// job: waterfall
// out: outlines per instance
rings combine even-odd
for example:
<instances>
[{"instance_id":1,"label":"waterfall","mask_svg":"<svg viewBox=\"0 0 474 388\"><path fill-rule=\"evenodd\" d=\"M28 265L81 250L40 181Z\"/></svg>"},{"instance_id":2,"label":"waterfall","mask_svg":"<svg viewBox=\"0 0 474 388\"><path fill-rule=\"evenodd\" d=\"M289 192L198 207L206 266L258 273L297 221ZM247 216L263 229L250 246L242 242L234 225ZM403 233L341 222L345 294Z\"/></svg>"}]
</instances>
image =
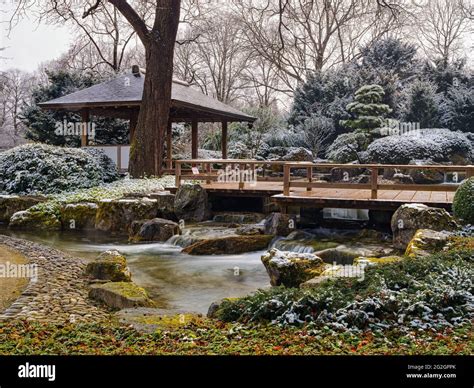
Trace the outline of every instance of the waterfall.
<instances>
[{"instance_id":1,"label":"waterfall","mask_svg":"<svg viewBox=\"0 0 474 388\"><path fill-rule=\"evenodd\" d=\"M339 219L346 220L365 221L369 220L369 215L368 210L364 209L355 209L333 208L323 208L323 217L326 219Z\"/></svg>"}]
</instances>

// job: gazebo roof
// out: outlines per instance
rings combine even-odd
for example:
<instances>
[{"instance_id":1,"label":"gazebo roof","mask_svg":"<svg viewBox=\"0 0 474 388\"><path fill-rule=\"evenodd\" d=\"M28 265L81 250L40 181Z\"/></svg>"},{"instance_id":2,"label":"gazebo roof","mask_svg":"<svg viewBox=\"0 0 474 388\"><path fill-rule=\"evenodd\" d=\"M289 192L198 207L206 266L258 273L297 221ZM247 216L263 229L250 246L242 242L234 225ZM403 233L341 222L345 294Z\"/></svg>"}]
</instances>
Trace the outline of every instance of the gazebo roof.
<instances>
[{"instance_id":1,"label":"gazebo roof","mask_svg":"<svg viewBox=\"0 0 474 388\"><path fill-rule=\"evenodd\" d=\"M110 80L49 101L37 104L42 108L60 110L80 110L88 108L92 110L92 113L98 114L106 108L109 112L121 108L139 108L142 97L144 81L144 77L141 73L137 74L130 72L118 76ZM170 113L172 117L196 117L203 121L217 121L222 120L231 121L254 122L254 118L195 89L183 81L173 80L172 89L172 109Z\"/></svg>"}]
</instances>

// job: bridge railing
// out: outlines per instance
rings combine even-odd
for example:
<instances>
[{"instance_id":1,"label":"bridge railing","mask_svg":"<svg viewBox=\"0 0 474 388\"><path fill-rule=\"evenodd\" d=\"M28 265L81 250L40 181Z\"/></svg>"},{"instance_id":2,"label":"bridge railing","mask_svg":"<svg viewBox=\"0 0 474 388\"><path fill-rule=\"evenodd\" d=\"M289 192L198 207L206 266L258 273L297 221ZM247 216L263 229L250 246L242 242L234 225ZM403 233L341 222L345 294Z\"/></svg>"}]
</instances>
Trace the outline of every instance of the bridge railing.
<instances>
[{"instance_id":1,"label":"bridge railing","mask_svg":"<svg viewBox=\"0 0 474 388\"><path fill-rule=\"evenodd\" d=\"M286 162L280 161L262 161L251 159L193 159L189 160L179 160L175 161L175 184L178 188L184 180L204 181L207 185L213 182L224 183L237 183L239 188L243 188L254 185L258 182L283 182L283 167Z\"/></svg>"},{"instance_id":2,"label":"bridge railing","mask_svg":"<svg viewBox=\"0 0 474 388\"><path fill-rule=\"evenodd\" d=\"M306 162L286 162L283 167L283 195L290 196L292 189L302 188L309 192L316 188L371 190L371 199L377 199L379 190L440 191L448 192L456 190L464 178L474 176L474 165L392 165L370 164L318 164ZM421 175L419 181L423 182L423 174L427 174L426 181L430 180L430 175L443 173L443 183L415 183L407 173L414 171ZM317 170L321 177L321 171L334 175L335 170L341 179L325 181L314 175ZM296 170L299 171L297 180L294 179L295 174L291 174ZM446 182L447 173L451 173L450 181ZM393 183L393 177L403 181ZM383 179L386 171L389 178ZM358 170L355 175L352 170Z\"/></svg>"}]
</instances>

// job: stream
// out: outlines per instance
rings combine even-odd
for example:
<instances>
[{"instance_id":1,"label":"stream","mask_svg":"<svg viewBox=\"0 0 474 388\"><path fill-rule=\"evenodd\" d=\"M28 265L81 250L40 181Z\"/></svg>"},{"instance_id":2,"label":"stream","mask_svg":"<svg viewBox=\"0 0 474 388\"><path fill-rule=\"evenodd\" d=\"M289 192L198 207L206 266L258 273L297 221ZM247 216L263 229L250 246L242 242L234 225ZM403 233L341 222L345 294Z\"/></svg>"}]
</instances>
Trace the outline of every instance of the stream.
<instances>
[{"instance_id":1,"label":"stream","mask_svg":"<svg viewBox=\"0 0 474 388\"><path fill-rule=\"evenodd\" d=\"M0 226L0 233L14 237L21 238L40 243L88 260L94 259L101 253L107 250L115 249L125 255L132 274L133 281L146 289L159 308L174 312L185 312L206 313L211 303L222 298L244 296L260 288L270 287L269 278L260 259L264 251L239 254L192 256L181 253L182 247L189 245L197 239L233 235L236 229L225 226L204 223L185 228L182 235L173 237L165 243L130 244L125 236L116 237L90 232L36 232L12 230ZM285 239L275 239L271 245L280 249L298 252L311 252L336 246L342 243L348 246L361 246L365 243L354 236L358 231L341 231L322 229L307 231L297 231ZM388 243L379 242L375 245L387 247Z\"/></svg>"}]
</instances>

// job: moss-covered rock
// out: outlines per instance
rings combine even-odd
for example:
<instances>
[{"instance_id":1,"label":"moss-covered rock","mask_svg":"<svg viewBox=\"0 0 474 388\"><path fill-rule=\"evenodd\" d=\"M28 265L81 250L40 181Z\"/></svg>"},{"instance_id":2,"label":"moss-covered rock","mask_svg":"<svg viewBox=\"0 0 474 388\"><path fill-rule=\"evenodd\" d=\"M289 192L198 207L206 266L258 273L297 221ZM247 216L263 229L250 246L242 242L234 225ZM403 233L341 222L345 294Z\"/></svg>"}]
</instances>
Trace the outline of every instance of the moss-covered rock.
<instances>
[{"instance_id":1,"label":"moss-covered rock","mask_svg":"<svg viewBox=\"0 0 474 388\"><path fill-rule=\"evenodd\" d=\"M111 282L104 284L91 286L89 293L89 297L103 303L109 307L114 309L118 309L138 307L153 307L154 305L153 301L149 298L147 292L142 288L131 282Z\"/></svg>"},{"instance_id":2,"label":"moss-covered rock","mask_svg":"<svg viewBox=\"0 0 474 388\"><path fill-rule=\"evenodd\" d=\"M0 195L0 222L8 222L14 213L25 210L39 203L43 202L47 200L47 198L42 196L28 196L6 195Z\"/></svg>"},{"instance_id":3,"label":"moss-covered rock","mask_svg":"<svg viewBox=\"0 0 474 388\"><path fill-rule=\"evenodd\" d=\"M454 197L453 206L453 211L455 216L460 219L467 224L474 224L474 177L471 177L463 182L457 190Z\"/></svg>"},{"instance_id":4,"label":"moss-covered rock","mask_svg":"<svg viewBox=\"0 0 474 388\"><path fill-rule=\"evenodd\" d=\"M326 267L322 259L315 255L310 253L285 252L274 248L261 257L262 262L264 265L270 278L270 284L273 286L297 287L302 283L322 274Z\"/></svg>"},{"instance_id":5,"label":"moss-covered rock","mask_svg":"<svg viewBox=\"0 0 474 388\"><path fill-rule=\"evenodd\" d=\"M442 251L444 247L449 243L449 239L452 234L448 232L444 232L436 231L428 229L421 229L416 232L414 236L408 245L405 254L410 257L425 257L438 252Z\"/></svg>"},{"instance_id":6,"label":"moss-covered rock","mask_svg":"<svg viewBox=\"0 0 474 388\"><path fill-rule=\"evenodd\" d=\"M66 204L61 207L61 218L63 229L68 230L90 230L95 228L95 223L98 206L96 203L77 203L75 204Z\"/></svg>"},{"instance_id":7,"label":"moss-covered rock","mask_svg":"<svg viewBox=\"0 0 474 388\"><path fill-rule=\"evenodd\" d=\"M253 235L251 236L229 236L199 241L183 249L182 252L192 255L209 255L232 254L236 254L262 250L267 248L273 237L268 235Z\"/></svg>"},{"instance_id":8,"label":"moss-covered rock","mask_svg":"<svg viewBox=\"0 0 474 388\"><path fill-rule=\"evenodd\" d=\"M180 229L178 224L169 220L159 218L155 218L151 220L134 221L131 226L129 240L133 242L152 241L159 241L163 242L166 241L174 235L180 234Z\"/></svg>"},{"instance_id":9,"label":"moss-covered rock","mask_svg":"<svg viewBox=\"0 0 474 388\"><path fill-rule=\"evenodd\" d=\"M126 262L126 258L117 251L115 250L110 250L102 253L96 260L89 263L86 268L86 275L94 279L105 280L116 282L131 282L131 275Z\"/></svg>"},{"instance_id":10,"label":"moss-covered rock","mask_svg":"<svg viewBox=\"0 0 474 388\"><path fill-rule=\"evenodd\" d=\"M130 199L108 200L103 200L98 203L98 208L95 223L95 228L103 231L122 232L127 232L133 221L145 219L152 219L156 217L159 211L158 201L155 199L142 198L144 199Z\"/></svg>"},{"instance_id":11,"label":"moss-covered rock","mask_svg":"<svg viewBox=\"0 0 474 388\"><path fill-rule=\"evenodd\" d=\"M452 231L457 230L458 226L454 219L446 210L439 208L429 207L423 204L405 204L398 208L394 214L391 221L391 227L393 235L393 241L394 247L401 250L405 250L418 229L430 229L436 231Z\"/></svg>"},{"instance_id":12,"label":"moss-covered rock","mask_svg":"<svg viewBox=\"0 0 474 388\"><path fill-rule=\"evenodd\" d=\"M27 229L36 229L53 231L54 230L61 230L62 226L59 214L53 209L32 207L32 208L14 213L10 219L9 226L10 228Z\"/></svg>"},{"instance_id":13,"label":"moss-covered rock","mask_svg":"<svg viewBox=\"0 0 474 388\"><path fill-rule=\"evenodd\" d=\"M340 245L335 248L330 248L315 252L324 262L332 264L334 263L342 265L349 265L353 263L354 259L361 257L382 257L388 255L392 250L391 248L387 248L378 246L372 246L362 247L352 246Z\"/></svg>"}]
</instances>

